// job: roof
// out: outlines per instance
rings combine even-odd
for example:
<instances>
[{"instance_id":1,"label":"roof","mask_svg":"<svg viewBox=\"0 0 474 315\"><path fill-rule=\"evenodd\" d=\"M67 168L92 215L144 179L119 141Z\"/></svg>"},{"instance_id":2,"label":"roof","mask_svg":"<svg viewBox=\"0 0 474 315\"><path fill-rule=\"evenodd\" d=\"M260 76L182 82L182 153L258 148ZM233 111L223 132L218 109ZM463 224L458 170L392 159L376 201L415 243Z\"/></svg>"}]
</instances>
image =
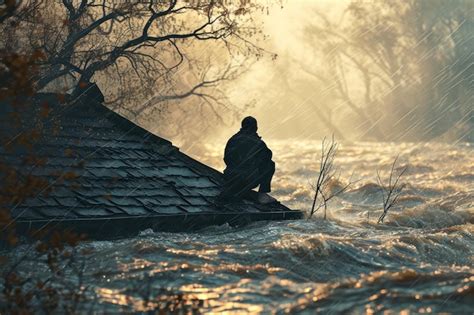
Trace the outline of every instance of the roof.
<instances>
[{"instance_id":1,"label":"roof","mask_svg":"<svg viewBox=\"0 0 474 315\"><path fill-rule=\"evenodd\" d=\"M44 177L48 183L42 194L33 196L14 206L12 212L18 226L24 229L41 228L46 225L53 226L71 227L85 232L95 237L110 236L121 236L147 228L176 231L185 230L212 224L237 223L259 220L301 218L301 212L291 210L279 203L261 205L250 200L230 205L216 205L214 201L223 179L220 172L199 162L183 153L170 142L151 133L97 102L85 97L73 106L63 106L57 100L57 95L45 94L36 96L35 101L38 107L47 105L53 112L44 125L44 135L37 144L34 155L44 159L45 164L40 167L23 166L22 161L26 153L21 151L9 152L2 147L0 152L8 164L17 165L21 173Z\"/></svg>"}]
</instances>

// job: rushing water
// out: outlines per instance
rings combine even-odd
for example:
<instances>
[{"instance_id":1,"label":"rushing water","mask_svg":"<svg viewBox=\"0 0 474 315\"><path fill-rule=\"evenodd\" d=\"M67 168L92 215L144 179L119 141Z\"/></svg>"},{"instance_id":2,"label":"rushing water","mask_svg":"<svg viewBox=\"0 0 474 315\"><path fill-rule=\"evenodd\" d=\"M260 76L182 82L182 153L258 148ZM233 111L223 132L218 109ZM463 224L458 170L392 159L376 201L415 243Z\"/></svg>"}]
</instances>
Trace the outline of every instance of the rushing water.
<instances>
[{"instance_id":1,"label":"rushing water","mask_svg":"<svg viewBox=\"0 0 474 315\"><path fill-rule=\"evenodd\" d=\"M217 226L193 233L156 233L144 230L138 237L114 241L99 241L82 244L80 248L87 249L83 280L89 299L81 305L81 310L108 311L143 311L157 309L157 298L164 288L183 293L187 298L201 300L200 309L204 312L257 313L315 313L366 313L388 311L413 313L472 313L474 309L474 274L473 263L474 241L474 147L468 144L410 144L358 143L341 145L335 165L340 168L340 181L344 184L351 176L354 183L346 193L330 202L327 220L323 220L320 209L312 219L280 222L258 222L242 227ZM320 142L268 141L277 164L273 195L292 208L307 210L311 204L311 184L317 173ZM406 185L398 205L390 211L383 225L376 223L382 207L380 190L376 178L376 170L380 169L382 178L386 178L393 160L399 154L399 167L409 166L402 180ZM219 167L221 151L209 148L203 161ZM37 265L33 262L25 262L25 270Z\"/></svg>"}]
</instances>

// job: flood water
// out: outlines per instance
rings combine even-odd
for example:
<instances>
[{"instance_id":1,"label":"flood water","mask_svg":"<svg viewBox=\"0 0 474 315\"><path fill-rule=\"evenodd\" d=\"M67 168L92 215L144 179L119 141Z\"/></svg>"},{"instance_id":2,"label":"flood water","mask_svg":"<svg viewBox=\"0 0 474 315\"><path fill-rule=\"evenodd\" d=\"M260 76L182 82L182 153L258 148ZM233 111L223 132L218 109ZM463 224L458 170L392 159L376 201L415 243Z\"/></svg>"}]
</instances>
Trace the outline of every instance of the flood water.
<instances>
[{"instance_id":1,"label":"flood water","mask_svg":"<svg viewBox=\"0 0 474 315\"><path fill-rule=\"evenodd\" d=\"M194 233L158 233L143 230L137 237L115 241L100 241L85 243L79 246L87 250L82 287L88 297L79 309L98 312L155 310L160 307L156 297L163 295L163 288L183 293L186 299L199 299L201 312L258 313L377 313L385 311L413 313L472 313L474 309L474 146L467 144L412 144L357 143L341 144L335 166L340 167L341 183L347 181L351 175L354 183L346 193L330 202L326 221L322 217L322 209L311 219L280 222L258 222L242 227L216 226ZM272 194L291 208L307 210L311 207L311 182L315 179L321 142L301 141L266 141L272 149L277 166ZM376 224L382 208L382 199L376 177L376 169L384 179L398 153L400 167L409 166L401 181L407 184L398 205L390 211L383 224ZM221 148L208 148L206 155L201 157L204 162L220 167ZM24 263L24 272L42 272L40 266L33 261ZM78 281L72 273L70 281Z\"/></svg>"}]
</instances>

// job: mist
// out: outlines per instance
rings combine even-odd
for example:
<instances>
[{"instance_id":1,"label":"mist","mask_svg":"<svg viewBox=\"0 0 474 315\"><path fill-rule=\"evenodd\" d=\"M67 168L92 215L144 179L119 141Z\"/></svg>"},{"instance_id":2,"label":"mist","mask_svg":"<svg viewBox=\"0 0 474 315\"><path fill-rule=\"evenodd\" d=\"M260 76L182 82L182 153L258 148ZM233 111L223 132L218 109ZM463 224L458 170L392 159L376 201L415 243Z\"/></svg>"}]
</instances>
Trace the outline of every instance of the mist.
<instances>
[{"instance_id":1,"label":"mist","mask_svg":"<svg viewBox=\"0 0 474 315\"><path fill-rule=\"evenodd\" d=\"M473 0L242 0L210 1L12 0L0 2L0 173L0 314L110 313L205 314L383 314L468 314L474 309L474 152L473 81L474 23Z\"/></svg>"},{"instance_id":2,"label":"mist","mask_svg":"<svg viewBox=\"0 0 474 315\"><path fill-rule=\"evenodd\" d=\"M170 135L173 141L185 151L201 157L206 143L223 148L227 139L239 129L240 120L247 115L255 116L259 122L259 134L265 138L317 140L334 134L341 141L367 141L413 142L424 141L461 142L474 140L472 113L473 28L472 5L467 1L410 1L397 4L385 1L365 2L343 1L289 1L280 6L272 6L260 16L266 40L259 43L264 49L278 55L275 60L264 57L251 65L240 77L222 86L235 111L214 124L201 129L199 119L207 120L206 116L195 119L178 134ZM157 132L167 134L165 129L156 128Z\"/></svg>"}]
</instances>

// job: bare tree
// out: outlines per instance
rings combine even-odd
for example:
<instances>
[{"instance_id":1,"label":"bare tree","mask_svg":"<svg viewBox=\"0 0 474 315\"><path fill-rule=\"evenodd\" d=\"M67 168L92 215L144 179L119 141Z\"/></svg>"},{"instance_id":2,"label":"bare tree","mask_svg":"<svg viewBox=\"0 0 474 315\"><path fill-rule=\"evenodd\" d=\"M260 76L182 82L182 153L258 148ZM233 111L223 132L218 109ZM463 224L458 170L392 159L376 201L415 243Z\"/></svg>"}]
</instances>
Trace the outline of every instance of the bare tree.
<instances>
[{"instance_id":1,"label":"bare tree","mask_svg":"<svg viewBox=\"0 0 474 315\"><path fill-rule=\"evenodd\" d=\"M16 7L6 6L2 13L2 19L8 19L8 23L1 23L1 30L4 35L0 40L0 49L21 53L39 50L45 55L42 62L38 63L39 71L30 77L38 90L56 90L66 88L70 91L78 90L91 80L100 81L111 101L116 105L135 103L132 109L129 105L127 109L136 116L147 108L191 97L199 98L203 104L210 106L221 106L220 97L214 96L218 83L236 77L242 68L236 67L252 57L260 58L267 52L250 41L259 31L259 26L251 15L262 6L251 1L218 1L150 0L146 1L66 0L51 3L38 0L29 0Z\"/></svg>"},{"instance_id":2,"label":"bare tree","mask_svg":"<svg viewBox=\"0 0 474 315\"><path fill-rule=\"evenodd\" d=\"M321 149L320 164L318 178L313 186L314 194L313 201L309 217L311 218L315 212L324 207L324 219L326 219L328 202L335 197L346 191L352 184L351 179L347 184L335 189L330 188L334 182L340 182L340 175L338 171L334 166L334 160L336 156L338 148L338 144L335 140L333 136L330 142L327 142L325 137L323 140Z\"/></svg>"},{"instance_id":3,"label":"bare tree","mask_svg":"<svg viewBox=\"0 0 474 315\"><path fill-rule=\"evenodd\" d=\"M384 184L380 176L380 173L377 169L377 179L379 184L381 188L382 197L383 201L383 212L379 218L377 223L382 223L388 212L397 202L400 195L405 185L400 183L400 179L407 169L407 167L403 167L399 173L395 175L395 166L398 159L398 155L392 164L387 185Z\"/></svg>"},{"instance_id":4,"label":"bare tree","mask_svg":"<svg viewBox=\"0 0 474 315\"><path fill-rule=\"evenodd\" d=\"M0 121L0 202L0 246L16 246L23 235L15 229L14 218L10 211L27 198L47 193L50 186L44 176L35 176L31 169L45 167L48 159L37 151L42 135L52 130L44 124L51 119L50 108L47 103L40 105L24 97L33 95L42 89L57 89L62 79L71 78L72 89L80 89L82 84L115 71L121 75L130 69L137 72L134 77L117 76L124 79L124 89L140 85L140 81L163 85L161 90L152 89L153 93L188 97L187 91L209 101L219 100L208 88L214 88L219 81L230 77L234 69L228 65L230 57L221 62L227 67L204 69L202 65L210 62L193 56L190 51L194 49L191 41L199 43L218 43L220 52L236 53L245 46L254 47L244 37L242 29L236 24L246 14L234 10L230 4L225 6L213 1L182 2L172 1L61 1L14 1L0 1L0 100L2 104ZM61 298L67 299L65 313L73 313L83 297L83 264L65 244L77 244L73 236L58 232L46 243L31 243L24 257L1 257L0 267L0 313L31 313L41 305L45 314L59 310ZM20 273L20 265L34 261L41 262L45 259L49 272L38 276ZM187 70L192 66L196 69L193 76L185 84L177 85L179 70ZM7 156L14 153L23 161L20 167ZM70 275L65 271L77 272L77 282L72 281ZM31 238L43 239L39 232ZM228 44L229 48L223 51L222 44Z\"/></svg>"},{"instance_id":5,"label":"bare tree","mask_svg":"<svg viewBox=\"0 0 474 315\"><path fill-rule=\"evenodd\" d=\"M299 58L295 62L303 72L330 91L333 100L356 115L361 138L371 135L380 140L393 139L432 139L455 128L461 128L459 136L469 138L463 130L469 130L470 107L472 96L468 69L472 68L472 54L467 53L473 18L470 2L465 0L450 1L411 0L407 1L379 1L372 3L361 1L350 1L338 20L315 9L304 34L306 43L314 55L312 59Z\"/></svg>"}]
</instances>

